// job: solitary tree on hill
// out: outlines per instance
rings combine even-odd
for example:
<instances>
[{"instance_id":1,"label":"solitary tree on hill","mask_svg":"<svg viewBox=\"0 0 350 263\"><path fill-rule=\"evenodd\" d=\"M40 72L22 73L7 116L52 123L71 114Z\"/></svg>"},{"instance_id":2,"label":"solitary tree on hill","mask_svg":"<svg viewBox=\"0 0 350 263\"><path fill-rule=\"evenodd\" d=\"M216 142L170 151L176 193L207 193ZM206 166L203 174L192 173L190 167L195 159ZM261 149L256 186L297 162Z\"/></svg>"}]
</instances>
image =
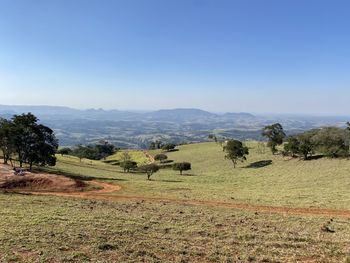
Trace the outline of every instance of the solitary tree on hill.
<instances>
[{"instance_id":1,"label":"solitary tree on hill","mask_svg":"<svg viewBox=\"0 0 350 263\"><path fill-rule=\"evenodd\" d=\"M135 161L127 160L125 161L124 161L120 163L120 167L122 167L124 172L127 173L125 172L129 173L131 169L132 170L137 168L137 163Z\"/></svg>"},{"instance_id":2,"label":"solitary tree on hill","mask_svg":"<svg viewBox=\"0 0 350 263\"><path fill-rule=\"evenodd\" d=\"M234 168L235 168L238 161L242 161L242 162L246 160L246 155L250 154L249 153L248 147L244 146L242 142L237 140L229 140L223 148L226 153L225 158L230 160L233 162Z\"/></svg>"},{"instance_id":3,"label":"solitary tree on hill","mask_svg":"<svg viewBox=\"0 0 350 263\"><path fill-rule=\"evenodd\" d=\"M59 149L57 152L57 153L62 155L62 156L71 154L72 153L72 149L68 147L66 147Z\"/></svg>"},{"instance_id":4,"label":"solitary tree on hill","mask_svg":"<svg viewBox=\"0 0 350 263\"><path fill-rule=\"evenodd\" d=\"M164 154L158 154L154 156L154 158L156 161L160 161L161 163L168 159L168 156Z\"/></svg>"},{"instance_id":5,"label":"solitary tree on hill","mask_svg":"<svg viewBox=\"0 0 350 263\"><path fill-rule=\"evenodd\" d=\"M150 180L150 177L159 170L159 166L156 164L152 163L150 164L144 165L139 167L138 170L147 174L147 179Z\"/></svg>"},{"instance_id":6,"label":"solitary tree on hill","mask_svg":"<svg viewBox=\"0 0 350 263\"><path fill-rule=\"evenodd\" d=\"M175 170L179 171L182 176L182 174L183 171L191 170L191 163L187 162L181 162L179 163L174 163L173 166L173 170Z\"/></svg>"}]
</instances>

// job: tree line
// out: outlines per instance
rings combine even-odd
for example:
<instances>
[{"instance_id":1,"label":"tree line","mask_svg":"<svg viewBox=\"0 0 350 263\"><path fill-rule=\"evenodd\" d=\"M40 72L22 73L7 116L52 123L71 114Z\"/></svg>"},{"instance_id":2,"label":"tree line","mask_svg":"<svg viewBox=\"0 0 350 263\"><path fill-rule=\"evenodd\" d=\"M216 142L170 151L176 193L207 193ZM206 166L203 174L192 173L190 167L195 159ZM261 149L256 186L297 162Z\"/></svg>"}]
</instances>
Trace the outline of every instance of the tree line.
<instances>
[{"instance_id":1,"label":"tree line","mask_svg":"<svg viewBox=\"0 0 350 263\"><path fill-rule=\"evenodd\" d=\"M299 157L305 160L310 158L312 155L316 154L323 156L334 158L341 157L350 157L350 123L348 122L346 128L334 127L325 127L314 129L298 134L287 137L281 124L277 123L272 125L266 126L263 130L262 135L268 138L268 146L274 155L278 151L277 146L283 144L282 154L286 156Z\"/></svg>"},{"instance_id":2,"label":"tree line","mask_svg":"<svg viewBox=\"0 0 350 263\"><path fill-rule=\"evenodd\" d=\"M278 153L278 146L283 145L283 150L280 152L285 156L290 156L295 158L299 157L305 160L316 154L322 157L322 156L334 158L350 156L350 122L347 122L347 126L345 129L337 127L325 127L314 129L295 135L287 136L281 124L277 123L265 126L262 130L262 136L266 137L268 141L267 144L273 154ZM246 156L249 155L249 149L240 140L228 139L223 144L223 150L225 153L225 158L231 160L235 169L238 162L242 162L246 160ZM215 135L209 135L208 138L217 141Z\"/></svg>"},{"instance_id":3,"label":"tree line","mask_svg":"<svg viewBox=\"0 0 350 263\"><path fill-rule=\"evenodd\" d=\"M80 160L84 158L86 159L95 160L99 160L104 159L108 156L113 154L119 149L114 146L114 145L109 143L109 142L102 140L97 143L98 144L92 145L93 144L87 145L83 145L79 144L72 148L68 147L65 147L58 150L57 153L63 155L70 155L78 157Z\"/></svg>"},{"instance_id":4,"label":"tree line","mask_svg":"<svg viewBox=\"0 0 350 263\"><path fill-rule=\"evenodd\" d=\"M14 166L14 161L18 161L21 168L24 164L28 164L31 171L33 164L42 166L47 165L54 166L56 163L56 159L55 154L58 148L58 142L53 131L48 127L38 123L38 119L32 113L26 113L28 114L15 115L10 120L0 118L0 148L2 152L5 165L9 162Z\"/></svg>"}]
</instances>

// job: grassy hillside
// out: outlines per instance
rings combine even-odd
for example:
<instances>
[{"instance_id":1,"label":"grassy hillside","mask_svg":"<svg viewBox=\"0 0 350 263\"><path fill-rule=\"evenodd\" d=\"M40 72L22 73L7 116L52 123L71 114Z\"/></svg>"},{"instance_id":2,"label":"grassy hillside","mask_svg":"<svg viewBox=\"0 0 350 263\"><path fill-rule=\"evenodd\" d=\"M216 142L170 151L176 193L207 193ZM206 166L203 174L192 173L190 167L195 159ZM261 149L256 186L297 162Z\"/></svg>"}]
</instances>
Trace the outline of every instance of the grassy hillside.
<instances>
[{"instance_id":1,"label":"grassy hillside","mask_svg":"<svg viewBox=\"0 0 350 263\"><path fill-rule=\"evenodd\" d=\"M345 159L322 159L307 161L285 158L279 155L274 156L266 149L262 149L256 142L247 143L251 151L247 161L234 170L231 161L224 159L224 154L221 147L215 143L204 143L179 146L179 151L168 153L169 159L176 161L188 161L192 163L192 170L182 176L170 169L162 169L152 177L153 181L147 181L144 174L124 174L119 167L93 161L92 164L80 163L76 160L69 163L60 157L57 166L51 170L104 179L109 179L121 185L124 189L117 195L136 195L155 196L185 199L218 200L284 206L305 207L350 208L350 161ZM152 155L160 151L151 151Z\"/></svg>"},{"instance_id":2,"label":"grassy hillside","mask_svg":"<svg viewBox=\"0 0 350 263\"><path fill-rule=\"evenodd\" d=\"M47 170L89 179L100 179L121 185L123 190L112 194L122 196L139 196L134 200L87 200L71 197L40 196L0 193L0 262L338 262L350 262L349 250L350 230L349 220L313 215L304 216L240 210L224 207L184 204L180 202L152 201L142 198L155 196L179 199L218 200L301 207L313 207L350 208L349 189L350 161L325 159L304 162L271 155L267 150L259 148L257 143L248 143L251 153L246 163L235 169L229 161L225 159L221 147L213 142L180 146L177 152L168 153L170 160L192 162L193 170L181 177L176 171L165 169L154 175L152 181L147 181L145 175L136 173L126 174L118 166L99 161L82 160L69 156L58 156L58 165ZM148 158L138 153L140 163ZM118 155L108 158L118 160Z\"/></svg>"},{"instance_id":3,"label":"grassy hillside","mask_svg":"<svg viewBox=\"0 0 350 263\"><path fill-rule=\"evenodd\" d=\"M149 163L149 159L146 157L144 152L140 150L123 150L119 151L113 155L110 156L105 159L108 161L119 161L122 159L122 155L125 151L126 152L130 155L131 159L139 164L144 164Z\"/></svg>"},{"instance_id":4,"label":"grassy hillside","mask_svg":"<svg viewBox=\"0 0 350 263\"><path fill-rule=\"evenodd\" d=\"M319 218L260 214L227 209L184 206L180 205L142 202L112 202L74 199L70 198L5 194L0 194L0 262L250 262L344 262L347 256L346 247L350 238L349 223L345 220L334 220L331 226L337 234L321 232L320 227L325 223L325 219Z\"/></svg>"}]
</instances>

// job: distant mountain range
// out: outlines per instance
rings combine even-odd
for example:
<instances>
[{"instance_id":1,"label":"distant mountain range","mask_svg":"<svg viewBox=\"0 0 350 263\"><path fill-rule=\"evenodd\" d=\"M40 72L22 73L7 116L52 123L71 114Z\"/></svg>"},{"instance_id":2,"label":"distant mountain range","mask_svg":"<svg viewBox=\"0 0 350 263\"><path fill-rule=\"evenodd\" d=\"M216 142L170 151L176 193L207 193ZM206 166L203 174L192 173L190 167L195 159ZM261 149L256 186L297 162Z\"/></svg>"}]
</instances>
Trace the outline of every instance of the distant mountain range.
<instances>
[{"instance_id":1,"label":"distant mountain range","mask_svg":"<svg viewBox=\"0 0 350 263\"><path fill-rule=\"evenodd\" d=\"M319 116L297 115L255 115L243 112L239 113L227 113L219 114L197 109L171 109L143 112L95 109L80 110L67 107L51 106L24 106L0 105L0 117L10 118L15 114L20 114L30 112L37 116L41 122L53 128L62 145L86 144L95 142L101 139L106 139L120 147L147 148L151 141L158 140L179 143L198 142L207 140L209 134L214 132L217 136L241 139L262 139L260 134L261 128L268 124L280 122L289 133L296 133L308 129L330 125L343 126L350 117L344 116Z\"/></svg>"}]
</instances>

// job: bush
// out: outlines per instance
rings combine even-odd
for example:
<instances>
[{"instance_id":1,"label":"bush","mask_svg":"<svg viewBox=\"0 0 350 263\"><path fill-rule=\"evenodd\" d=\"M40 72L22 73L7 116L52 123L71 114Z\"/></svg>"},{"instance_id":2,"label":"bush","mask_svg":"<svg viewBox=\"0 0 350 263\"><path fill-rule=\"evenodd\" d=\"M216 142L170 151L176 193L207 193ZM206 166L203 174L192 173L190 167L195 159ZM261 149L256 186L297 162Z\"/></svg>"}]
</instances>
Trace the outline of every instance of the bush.
<instances>
[{"instance_id":1,"label":"bush","mask_svg":"<svg viewBox=\"0 0 350 263\"><path fill-rule=\"evenodd\" d=\"M122 167L125 173L126 172L130 172L130 170L133 170L137 168L137 163L133 161L128 160L120 163L120 167Z\"/></svg>"},{"instance_id":2,"label":"bush","mask_svg":"<svg viewBox=\"0 0 350 263\"><path fill-rule=\"evenodd\" d=\"M138 170L147 174L147 179L150 180L151 174L152 176L154 172L155 173L159 170L159 166L153 163L151 164L144 165L139 167Z\"/></svg>"},{"instance_id":3,"label":"bush","mask_svg":"<svg viewBox=\"0 0 350 263\"><path fill-rule=\"evenodd\" d=\"M180 163L174 163L173 166L173 170L175 170L179 171L182 176L182 174L183 171L191 170L191 163L187 162L182 162Z\"/></svg>"},{"instance_id":4,"label":"bush","mask_svg":"<svg viewBox=\"0 0 350 263\"><path fill-rule=\"evenodd\" d=\"M169 152L174 150L176 146L175 144L169 143L170 144L166 144L162 146L162 150L167 151Z\"/></svg>"},{"instance_id":5,"label":"bush","mask_svg":"<svg viewBox=\"0 0 350 263\"><path fill-rule=\"evenodd\" d=\"M156 161L160 161L162 163L169 158L168 157L168 156L164 154L157 154L157 156L156 154L154 158Z\"/></svg>"}]
</instances>

